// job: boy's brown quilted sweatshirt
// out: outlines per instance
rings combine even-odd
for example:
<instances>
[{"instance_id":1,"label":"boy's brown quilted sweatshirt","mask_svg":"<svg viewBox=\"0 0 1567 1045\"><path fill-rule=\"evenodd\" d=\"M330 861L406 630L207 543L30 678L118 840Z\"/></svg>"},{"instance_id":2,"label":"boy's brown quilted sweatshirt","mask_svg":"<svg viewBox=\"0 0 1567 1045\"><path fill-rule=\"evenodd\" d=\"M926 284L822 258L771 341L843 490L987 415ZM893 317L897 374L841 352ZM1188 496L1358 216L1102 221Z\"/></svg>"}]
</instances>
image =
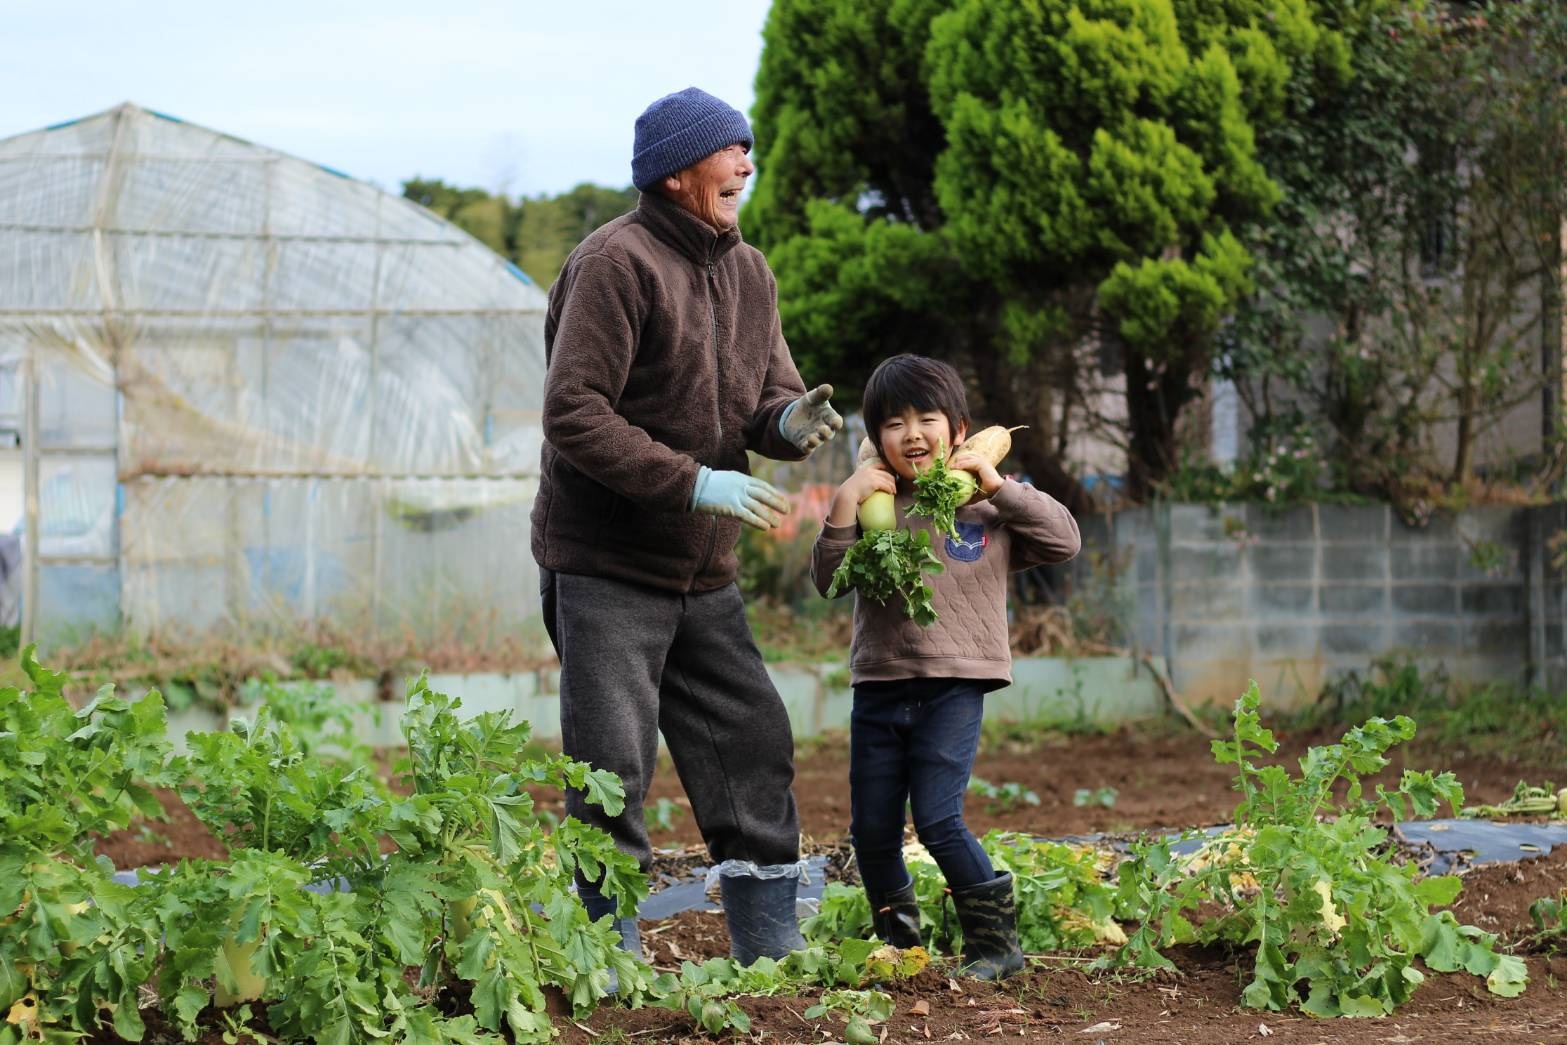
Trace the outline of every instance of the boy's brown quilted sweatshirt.
<instances>
[{"instance_id":1,"label":"boy's brown quilted sweatshirt","mask_svg":"<svg viewBox=\"0 0 1567 1045\"><path fill-rule=\"evenodd\" d=\"M1006 609L1007 573L1042 564L1062 562L1076 556L1082 542L1075 519L1061 503L1030 485L1007 479L993 496L956 512L960 540L936 533L928 519L904 515L913 498L907 482L900 480L896 499L900 525L924 527L932 533L932 549L945 566L943 573L924 575L933 592L932 603L939 619L926 628L908 618L898 597L884 606L856 594L851 652L851 679L854 684L922 677L951 677L1011 683L1011 660ZM860 535L858 526L839 527L825 524L812 549L811 575L818 589L825 595L834 571Z\"/></svg>"}]
</instances>

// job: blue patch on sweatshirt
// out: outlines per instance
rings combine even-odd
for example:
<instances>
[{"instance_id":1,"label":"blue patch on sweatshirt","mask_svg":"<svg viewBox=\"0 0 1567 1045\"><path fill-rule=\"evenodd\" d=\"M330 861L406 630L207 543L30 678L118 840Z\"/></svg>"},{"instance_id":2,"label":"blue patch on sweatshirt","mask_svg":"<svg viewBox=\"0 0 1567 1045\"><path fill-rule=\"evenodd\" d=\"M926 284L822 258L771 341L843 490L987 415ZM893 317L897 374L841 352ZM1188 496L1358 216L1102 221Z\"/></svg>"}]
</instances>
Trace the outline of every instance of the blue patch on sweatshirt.
<instances>
[{"instance_id":1,"label":"blue patch on sweatshirt","mask_svg":"<svg viewBox=\"0 0 1567 1045\"><path fill-rule=\"evenodd\" d=\"M964 522L957 522L958 537L954 538L949 534L946 539L946 551L949 558L959 561L974 562L981 558L988 543L988 534L982 523Z\"/></svg>"}]
</instances>

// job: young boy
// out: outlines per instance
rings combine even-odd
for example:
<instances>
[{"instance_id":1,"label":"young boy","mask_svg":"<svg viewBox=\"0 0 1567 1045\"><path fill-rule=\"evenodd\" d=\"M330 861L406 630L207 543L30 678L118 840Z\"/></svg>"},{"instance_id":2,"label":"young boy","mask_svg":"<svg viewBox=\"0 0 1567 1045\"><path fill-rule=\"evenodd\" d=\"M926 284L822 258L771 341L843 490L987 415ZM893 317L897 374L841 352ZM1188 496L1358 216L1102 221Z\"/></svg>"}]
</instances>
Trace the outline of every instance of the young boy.
<instances>
[{"instance_id":1,"label":"young boy","mask_svg":"<svg viewBox=\"0 0 1567 1045\"><path fill-rule=\"evenodd\" d=\"M928 468L941 448L956 447L949 464L976 473L980 490L955 516L959 539L932 532L932 544L946 571L928 577L938 621L926 628L910 620L895 601L885 605L856 597L851 650L851 836L878 937L901 948L921 943L913 882L902 858L905 804L910 805L917 835L944 874L964 934L961 970L980 979L1001 979L1022 969L1012 875L998 874L963 819L964 797L978 745L985 693L1011 683L1011 664L1006 609L1007 572L1071 559L1081 547L1078 526L1066 507L1029 485L1003 478L987 460L961 450L971 422L959 373L946 363L914 355L898 355L877 366L864 391L863 415L880 457L856 471L837 489L812 554L812 578L824 595L845 552L858 540L857 506L874 491L892 492L904 525L929 525L929 520L905 517L915 474Z\"/></svg>"}]
</instances>

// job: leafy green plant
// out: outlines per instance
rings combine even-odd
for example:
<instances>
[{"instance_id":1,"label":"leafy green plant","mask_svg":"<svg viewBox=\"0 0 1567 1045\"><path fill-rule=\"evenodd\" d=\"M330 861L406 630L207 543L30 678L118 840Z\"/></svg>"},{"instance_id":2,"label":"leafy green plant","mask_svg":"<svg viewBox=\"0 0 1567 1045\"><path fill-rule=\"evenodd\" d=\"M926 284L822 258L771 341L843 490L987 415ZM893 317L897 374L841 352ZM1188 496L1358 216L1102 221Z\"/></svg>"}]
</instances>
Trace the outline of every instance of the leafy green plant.
<instances>
[{"instance_id":1,"label":"leafy green plant","mask_svg":"<svg viewBox=\"0 0 1567 1045\"><path fill-rule=\"evenodd\" d=\"M1469 552L1468 561L1470 566L1490 576L1500 576L1513 567L1515 559L1515 553L1500 542L1489 539L1470 539L1460 534Z\"/></svg>"},{"instance_id":2,"label":"leafy green plant","mask_svg":"<svg viewBox=\"0 0 1567 1045\"><path fill-rule=\"evenodd\" d=\"M34 689L0 688L0 817L6 843L61 850L82 863L91 862L93 836L128 826L137 815L158 818L164 813L149 784L167 780L163 698L154 691L133 703L116 696L112 687L103 687L88 705L77 711L62 695L66 677L40 666L33 645L23 650L21 664Z\"/></svg>"},{"instance_id":3,"label":"leafy green plant","mask_svg":"<svg viewBox=\"0 0 1567 1045\"><path fill-rule=\"evenodd\" d=\"M591 924L571 888L578 868L627 905L646 893L639 871L603 834L569 819L550 832L534 814L528 785L583 788L591 801L618 807L624 797L614 776L567 759L532 754L529 728L497 712L461 719L460 702L430 690L423 676L411 686L402 725L409 746L397 795L369 779L364 769L312 751L264 703L254 723L238 720L228 734L191 734L184 795L194 812L233 847L227 863L184 863L151 890L169 927L159 974L159 995L188 1034L211 997L205 984L215 979L217 1003L264 1002L270 1027L287 1039L481 1041L502 1030L521 1042L552 1037L544 988L553 985L583 1012L603 998L612 969L628 999L650 995L652 972L618 948L608 917ZM425 990L463 984L474 1014L448 1019L408 982L411 969ZM382 836L396 843L392 853L380 853Z\"/></svg>"},{"instance_id":4,"label":"leafy green plant","mask_svg":"<svg viewBox=\"0 0 1567 1045\"><path fill-rule=\"evenodd\" d=\"M1342 721L1346 717L1383 717L1411 711L1421 712L1451 704L1453 695L1451 680L1443 668L1427 668L1410 657L1393 655L1374 659L1369 670L1364 673L1352 670L1325 683L1318 698L1315 716L1310 720L1317 724Z\"/></svg>"},{"instance_id":5,"label":"leafy green plant","mask_svg":"<svg viewBox=\"0 0 1567 1045\"><path fill-rule=\"evenodd\" d=\"M305 863L322 862L325 873L358 875L380 864L377 836L385 829L391 795L382 781L365 766L325 758L313 751L300 733L276 717L278 704L261 704L253 721L236 717L229 731L188 734L189 754L176 763L184 776L179 794L193 814L230 848L284 853Z\"/></svg>"},{"instance_id":6,"label":"leafy green plant","mask_svg":"<svg viewBox=\"0 0 1567 1045\"><path fill-rule=\"evenodd\" d=\"M251 1008L247 1003L234 1010L222 1013L220 1019L222 1026L221 1037L225 1045L238 1045L242 1042L253 1042L263 1045L273 1040L255 1030L250 1025L253 1018Z\"/></svg>"},{"instance_id":7,"label":"leafy green plant","mask_svg":"<svg viewBox=\"0 0 1567 1045\"><path fill-rule=\"evenodd\" d=\"M1541 816L1557 818L1567 818L1567 787L1557 789L1554 783L1548 781L1539 786L1533 786L1521 779L1517 784L1511 797L1499 804L1466 806L1460 811L1460 816L1467 818L1502 818L1512 816Z\"/></svg>"},{"instance_id":8,"label":"leafy green plant","mask_svg":"<svg viewBox=\"0 0 1567 1045\"><path fill-rule=\"evenodd\" d=\"M661 1005L688 1013L695 1024L708 1034L717 1035L727 1032L746 1034L752 1029L749 1017L728 995L737 990L734 978L712 972L705 966L696 966L686 963L678 980L666 984Z\"/></svg>"},{"instance_id":9,"label":"leafy green plant","mask_svg":"<svg viewBox=\"0 0 1567 1045\"><path fill-rule=\"evenodd\" d=\"M1567 577L1567 529L1558 529L1549 537L1545 541L1549 564L1558 576Z\"/></svg>"},{"instance_id":10,"label":"leafy green plant","mask_svg":"<svg viewBox=\"0 0 1567 1045\"><path fill-rule=\"evenodd\" d=\"M1085 807L1093 805L1108 809L1115 806L1118 796L1118 789L1110 786L1105 786L1093 789L1080 788L1075 791L1073 803L1075 807Z\"/></svg>"},{"instance_id":11,"label":"leafy green plant","mask_svg":"<svg viewBox=\"0 0 1567 1045\"><path fill-rule=\"evenodd\" d=\"M923 965L924 956L913 949L905 953L853 938L826 942L793 952L780 960L761 958L748 968L729 958L714 958L699 964L683 962L678 974L663 973L655 983L656 1005L688 1013L695 1023L710 1035L730 1032L749 1033L751 1021L732 999L741 996L770 996L801 993L805 989L823 986L859 988L874 979L889 979L900 973L910 975ZM842 1005L853 1007L852 995L877 993L851 990L842 994ZM913 961L890 962L885 954L888 950L897 955L914 955ZM888 998L881 1020L891 1015L891 1002Z\"/></svg>"},{"instance_id":12,"label":"leafy green plant","mask_svg":"<svg viewBox=\"0 0 1567 1045\"><path fill-rule=\"evenodd\" d=\"M362 675L368 673L370 666L363 658L346 649L335 646L306 643L294 652L292 659L293 666L308 678L325 678L339 671Z\"/></svg>"},{"instance_id":13,"label":"leafy green plant","mask_svg":"<svg viewBox=\"0 0 1567 1045\"><path fill-rule=\"evenodd\" d=\"M1524 686L1507 682L1491 682L1479 685L1458 685L1441 666L1415 660L1405 653L1374 659L1368 672L1351 671L1326 683L1316 704L1285 720L1289 725L1314 728L1331 723L1352 723L1368 717L1407 714L1417 718L1422 728L1410 747L1419 753L1448 758L1459 752L1512 755L1526 749L1541 763L1567 760L1567 690Z\"/></svg>"},{"instance_id":14,"label":"leafy green plant","mask_svg":"<svg viewBox=\"0 0 1567 1045\"><path fill-rule=\"evenodd\" d=\"M941 444L932 456L930 466L916 475L913 481L914 498L906 513L911 516L923 516L931 519L936 531L943 535L958 536L955 524L955 513L973 496L975 488L972 476L949 467L946 461L946 448Z\"/></svg>"},{"instance_id":15,"label":"leafy green plant","mask_svg":"<svg viewBox=\"0 0 1567 1045\"><path fill-rule=\"evenodd\" d=\"M890 995L877 990L850 990L841 989L825 991L818 1003L806 1009L803 1017L809 1020L820 1019L831 1013L845 1019L844 1041L850 1045L875 1045L881 1040L871 1026L886 1021L892 1014L894 1006Z\"/></svg>"},{"instance_id":16,"label":"leafy green plant","mask_svg":"<svg viewBox=\"0 0 1567 1045\"><path fill-rule=\"evenodd\" d=\"M686 814L684 808L667 797L660 797L656 803L644 806L644 821L650 831L672 832L675 828L675 821Z\"/></svg>"},{"instance_id":17,"label":"leafy green plant","mask_svg":"<svg viewBox=\"0 0 1567 1045\"><path fill-rule=\"evenodd\" d=\"M335 715L314 694L295 704L276 694L226 732L188 735L189 755L169 759L160 697L126 703L107 689L79 712L60 696L65 678L38 665L29 647L22 660L34 690L0 689L0 1009L0 1045L73 1038L109 1029L127 1041L145 1036L139 995L151 986L170 1020L188 1040L216 1026L223 1038L344 1043L544 1041L554 1036L545 991L558 990L581 1016L601 1001L613 973L622 1001L683 1007L711 1033L749 1027L733 996L863 984L907 967L904 959L878 959L867 940L813 948L745 969L726 959L660 976L619 948L609 915L591 923L572 889L576 873L595 881L629 913L648 888L640 870L607 836L569 817L551 830L535 812L528 788L579 789L593 802L618 811L625 797L614 775L531 748L529 728L499 713L460 717L460 702L430 689L424 676L410 686L402 726L409 750L394 789L374 780L330 738ZM188 860L126 886L90 855L91 836L158 813L151 785L177 785L190 808L231 848L226 861ZM437 994L464 998L472 1013L449 1015L430 1002Z\"/></svg>"},{"instance_id":18,"label":"leafy green plant","mask_svg":"<svg viewBox=\"0 0 1567 1045\"><path fill-rule=\"evenodd\" d=\"M160 698L154 693L132 704L106 690L79 712L62 699L63 676L39 667L30 647L22 658L34 690L0 689L0 863L0 1008L18 1017L0 1026L0 1044L92 1033L107 1025L127 1041L144 1036L138 992L152 984L170 1019L192 1039L210 1005L249 1006L282 1039L354 1043L375 1040L456 1042L545 1040L552 1036L544 989L557 987L580 1013L602 1000L612 970L629 1002L653 998L653 972L619 948L609 917L590 923L571 886L579 869L627 908L647 892L642 874L608 837L570 818L551 832L534 815L527 787L581 788L592 801L618 809L624 798L617 778L566 758L529 755L529 729L499 713L460 718L459 702L430 690L424 677L411 686L403 726L409 749L396 794L321 738L332 713L317 701L265 703L227 732L189 735L190 755L170 760ZM126 886L90 855L91 836L161 812L149 787L176 784L197 816L231 847L227 861L190 860ZM428 1002L434 990L455 987L471 1001L472 1015L446 1016ZM220 1019L232 1036L246 1023L240 1008Z\"/></svg>"},{"instance_id":19,"label":"leafy green plant","mask_svg":"<svg viewBox=\"0 0 1567 1045\"><path fill-rule=\"evenodd\" d=\"M979 777L971 777L966 789L971 793L979 795L986 799L987 812L996 813L1015 810L1024 806L1037 806L1041 803L1037 793L1016 782L1005 782L997 786Z\"/></svg>"},{"instance_id":20,"label":"leafy green plant","mask_svg":"<svg viewBox=\"0 0 1567 1045\"><path fill-rule=\"evenodd\" d=\"M979 841L998 870L1014 874L1020 939L1029 953L1088 947L1102 941L1119 942L1122 936L1112 920L1117 890L1108 882L1109 856L1091 848L1046 841L1011 832L990 831ZM961 952L961 930L951 909L945 880L932 860L910 860L909 866L919 907L922 939L928 952L955 956ZM872 912L862 889L831 882L824 889L818 913L802 922L802 932L811 943L869 939L873 934Z\"/></svg>"},{"instance_id":21,"label":"leafy green plant","mask_svg":"<svg viewBox=\"0 0 1567 1045\"><path fill-rule=\"evenodd\" d=\"M1331 494L1330 482L1315 435L1309 424L1299 420L1280 432L1261 432L1255 446L1245 458L1225 464L1189 457L1165 478L1163 493L1172 500L1197 503L1257 502L1275 508L1327 499L1342 500L1344 496ZM1225 535L1235 537L1245 531L1235 528L1226 520Z\"/></svg>"},{"instance_id":22,"label":"leafy green plant","mask_svg":"<svg viewBox=\"0 0 1567 1045\"><path fill-rule=\"evenodd\" d=\"M1255 681L1235 705L1232 737L1213 741L1216 760L1236 767L1236 786L1241 795L1232 828L1206 840L1194 856L1177 856L1168 840L1142 841L1119 871L1121 908L1138 914L1141 923L1117 955L1118 962L1145 968L1171 968L1158 948L1176 942L1256 944L1251 980L1241 998L1248 1007L1278 1010L1295 1007L1317 1016L1387 1014L1408 999L1423 979L1415 960L1438 972L1466 971L1484 977L1491 992L1512 997L1523 991L1528 974L1521 960L1495 951L1495 937L1430 908L1451 903L1462 886L1455 875L1418 879L1415 866L1390 861L1386 830L1372 821L1375 816L1432 816L1441 803L1455 809L1462 804L1462 788L1452 774L1405 771L1398 786L1366 795L1360 779L1386 767L1385 751L1415 735L1409 718L1373 719L1348 731L1339 743L1311 748L1300 760L1300 775L1253 760L1276 751L1277 742L1258 717L1260 698Z\"/></svg>"},{"instance_id":23,"label":"leafy green plant","mask_svg":"<svg viewBox=\"0 0 1567 1045\"><path fill-rule=\"evenodd\" d=\"M325 760L341 762L354 767L374 767L374 750L356 734L357 718L353 705L341 699L331 686L312 682L298 682L286 685L271 677L248 680L240 689L241 702L246 705L266 705L271 720L287 727L304 754L320 754ZM373 713L380 715L378 706Z\"/></svg>"},{"instance_id":24,"label":"leafy green plant","mask_svg":"<svg viewBox=\"0 0 1567 1045\"><path fill-rule=\"evenodd\" d=\"M150 975L158 939L158 923L136 908L136 890L115 882L91 854L94 836L129 826L137 816L161 817L164 813L150 785L166 782L167 745L161 696L152 692L134 703L122 700L107 686L78 711L61 694L67 678L38 664L33 645L22 650L21 663L33 689L0 688L0 929L0 1012L17 1014L17 1022L0 1024L0 1041L7 1045L23 1036L68 1038L108 1024L122 1037L135 1041L144 1032L136 992Z\"/></svg>"},{"instance_id":25,"label":"leafy green plant","mask_svg":"<svg viewBox=\"0 0 1567 1045\"><path fill-rule=\"evenodd\" d=\"M1528 913L1537 930L1519 942L1522 946L1554 954L1567 948L1567 888L1555 896L1542 897L1531 904Z\"/></svg>"},{"instance_id":26,"label":"leafy green plant","mask_svg":"<svg viewBox=\"0 0 1567 1045\"><path fill-rule=\"evenodd\" d=\"M1026 954L1083 949L1102 942L1123 943L1125 936L1114 920L1117 891L1108 879L1113 860L1109 852L1086 846L1043 841L1018 833L991 831L981 841L997 870L1013 874L1020 942Z\"/></svg>"},{"instance_id":27,"label":"leafy green plant","mask_svg":"<svg viewBox=\"0 0 1567 1045\"><path fill-rule=\"evenodd\" d=\"M864 534L847 552L832 577L826 596L832 598L852 587L862 596L885 605L896 596L903 600L906 615L921 625L929 625L935 621L936 613L931 601L933 593L922 577L923 573L941 573L945 567L931 549L930 533L925 530L898 529Z\"/></svg>"}]
</instances>

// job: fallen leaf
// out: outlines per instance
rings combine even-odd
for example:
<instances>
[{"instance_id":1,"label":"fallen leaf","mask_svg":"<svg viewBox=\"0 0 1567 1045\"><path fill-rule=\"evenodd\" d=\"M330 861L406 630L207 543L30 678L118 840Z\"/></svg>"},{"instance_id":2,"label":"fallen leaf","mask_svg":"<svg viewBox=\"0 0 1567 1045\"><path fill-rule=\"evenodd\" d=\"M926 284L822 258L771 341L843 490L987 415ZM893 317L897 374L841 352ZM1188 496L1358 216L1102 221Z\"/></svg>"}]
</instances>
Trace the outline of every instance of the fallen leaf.
<instances>
[{"instance_id":1,"label":"fallen leaf","mask_svg":"<svg viewBox=\"0 0 1567 1045\"><path fill-rule=\"evenodd\" d=\"M928 1015L930 1011L930 1006L928 1001L922 998L915 1002L910 1011L916 1015Z\"/></svg>"},{"instance_id":2,"label":"fallen leaf","mask_svg":"<svg viewBox=\"0 0 1567 1045\"><path fill-rule=\"evenodd\" d=\"M1266 1026L1266 1024L1259 1023L1258 1028L1258 1032L1259 1036L1265 1037L1273 1035L1274 1032Z\"/></svg>"},{"instance_id":3,"label":"fallen leaf","mask_svg":"<svg viewBox=\"0 0 1567 1045\"><path fill-rule=\"evenodd\" d=\"M1084 1034L1091 1034L1115 1031L1120 1029L1120 1024L1108 1021L1103 1021L1082 1029L1077 1033Z\"/></svg>"}]
</instances>

